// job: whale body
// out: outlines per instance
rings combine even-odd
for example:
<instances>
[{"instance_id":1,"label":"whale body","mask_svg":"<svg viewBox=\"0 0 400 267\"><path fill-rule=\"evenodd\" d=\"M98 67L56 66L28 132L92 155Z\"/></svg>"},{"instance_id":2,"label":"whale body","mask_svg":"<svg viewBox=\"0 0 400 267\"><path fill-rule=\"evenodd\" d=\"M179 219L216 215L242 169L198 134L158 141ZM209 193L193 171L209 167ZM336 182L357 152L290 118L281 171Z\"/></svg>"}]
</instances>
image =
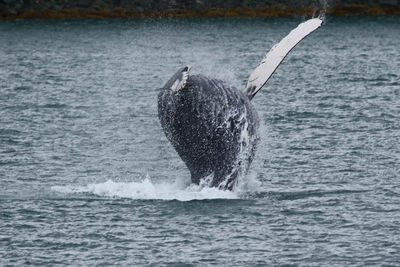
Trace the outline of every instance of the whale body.
<instances>
[{"instance_id":1,"label":"whale body","mask_svg":"<svg viewBox=\"0 0 400 267\"><path fill-rule=\"evenodd\" d=\"M167 89L174 80L167 84L167 88L160 93L158 99L159 117L165 134L190 171L192 182L198 184L202 178L213 175L211 186L231 190L235 184L239 175L246 172L254 157L257 144L259 140L258 133L259 118L255 109L249 99L244 93L222 81L201 75L194 75L187 79L185 87L177 91ZM176 75L189 70L188 66L177 71Z\"/></svg>"},{"instance_id":2,"label":"whale body","mask_svg":"<svg viewBox=\"0 0 400 267\"><path fill-rule=\"evenodd\" d=\"M180 69L169 79L158 96L158 112L161 125L166 136L191 173L191 179L193 183L197 184L206 179L210 186L226 190L233 190L238 182L238 178L247 173L254 158L259 140L259 118L256 110L250 101L264 85L289 52L303 39L322 25L322 18L315 18L302 23L280 42L270 50L257 68L251 74L243 92L223 81L202 75L188 75L191 67L187 66Z\"/></svg>"}]
</instances>

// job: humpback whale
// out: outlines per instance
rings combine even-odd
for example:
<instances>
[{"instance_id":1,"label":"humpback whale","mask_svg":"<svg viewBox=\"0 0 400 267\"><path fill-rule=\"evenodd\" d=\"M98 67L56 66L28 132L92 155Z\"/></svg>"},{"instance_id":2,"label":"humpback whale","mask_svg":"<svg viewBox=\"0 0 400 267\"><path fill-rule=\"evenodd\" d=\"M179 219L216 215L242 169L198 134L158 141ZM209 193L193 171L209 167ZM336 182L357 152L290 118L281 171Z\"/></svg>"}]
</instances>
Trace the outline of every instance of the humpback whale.
<instances>
[{"instance_id":1,"label":"humpback whale","mask_svg":"<svg viewBox=\"0 0 400 267\"><path fill-rule=\"evenodd\" d=\"M191 179L193 183L198 184L204 179L211 187L216 187L223 190L233 190L238 182L238 177L247 173L255 154L260 137L258 132L259 120L257 112L251 101L256 94L265 84L289 52L302 40L321 26L324 21L320 18L313 18L300 24L268 52L257 68L250 74L247 84L243 91L237 89L224 81L201 75L189 75L190 66L180 68L167 82L158 96L158 111L160 123L166 136L191 173Z\"/></svg>"}]
</instances>

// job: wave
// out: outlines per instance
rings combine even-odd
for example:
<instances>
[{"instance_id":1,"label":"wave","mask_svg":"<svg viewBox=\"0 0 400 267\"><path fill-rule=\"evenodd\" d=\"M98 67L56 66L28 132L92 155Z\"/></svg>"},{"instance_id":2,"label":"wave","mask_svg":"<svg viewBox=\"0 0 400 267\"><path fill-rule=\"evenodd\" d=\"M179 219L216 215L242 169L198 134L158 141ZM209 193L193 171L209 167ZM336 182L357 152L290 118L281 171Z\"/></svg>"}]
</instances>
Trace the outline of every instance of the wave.
<instances>
[{"instance_id":1,"label":"wave","mask_svg":"<svg viewBox=\"0 0 400 267\"><path fill-rule=\"evenodd\" d=\"M178 179L172 183L155 183L148 176L140 182L117 182L110 180L104 182L85 185L75 185L55 186L51 187L51 190L65 194L85 194L85 193L108 197L124 198L148 200L152 199L159 200L172 200L187 201L194 200L217 199L239 199L243 190L229 191L225 191L209 187L205 184L196 185L192 184L188 186Z\"/></svg>"},{"instance_id":2,"label":"wave","mask_svg":"<svg viewBox=\"0 0 400 267\"><path fill-rule=\"evenodd\" d=\"M188 180L182 178L178 178L173 182L153 182L149 175L139 182L118 182L110 180L98 183L93 183L86 185L74 185L52 186L50 190L65 194L91 194L99 196L115 198L125 198L143 200L171 200L186 201L197 200L220 199L239 199L244 197L250 192L256 192L261 184L256 178L255 173L250 173L245 177L241 177L238 187L234 191L222 190L210 187L205 180L198 185L194 184L187 185Z\"/></svg>"}]
</instances>

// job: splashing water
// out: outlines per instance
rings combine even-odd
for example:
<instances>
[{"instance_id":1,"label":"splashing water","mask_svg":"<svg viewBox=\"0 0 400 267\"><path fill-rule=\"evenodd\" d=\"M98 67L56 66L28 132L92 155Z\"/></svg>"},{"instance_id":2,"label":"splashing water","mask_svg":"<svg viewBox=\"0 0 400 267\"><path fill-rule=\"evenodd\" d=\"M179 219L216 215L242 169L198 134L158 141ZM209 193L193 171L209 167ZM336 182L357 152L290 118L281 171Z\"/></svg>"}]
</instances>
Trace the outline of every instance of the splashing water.
<instances>
[{"instance_id":1,"label":"splashing water","mask_svg":"<svg viewBox=\"0 0 400 267\"><path fill-rule=\"evenodd\" d=\"M148 175L145 179L139 182L117 182L110 180L100 183L95 183L84 186L73 186L69 185L63 186L53 186L51 189L60 193L69 194L87 193L100 196L111 197L137 199L145 199L174 200L184 201L210 199L235 199L239 198L238 192L224 191L208 187L202 184L198 185L190 184L192 185L186 187L177 180L175 183L153 183Z\"/></svg>"},{"instance_id":2,"label":"splashing water","mask_svg":"<svg viewBox=\"0 0 400 267\"><path fill-rule=\"evenodd\" d=\"M318 10L318 14L317 17L321 19L325 24L326 20L326 16L327 10L329 6L328 0L319 0L319 3L317 5L315 11L314 9L314 13L313 17L316 17L316 13Z\"/></svg>"},{"instance_id":3,"label":"splashing water","mask_svg":"<svg viewBox=\"0 0 400 267\"><path fill-rule=\"evenodd\" d=\"M162 200L172 200L187 201L194 200L217 199L239 199L245 196L246 193L256 191L259 187L260 183L255 176L250 174L246 178L242 177L240 185L233 191L224 191L217 188L211 187L207 184L207 179L204 179L199 185L193 184L187 186L183 180L178 178L172 183L164 182L155 184L147 174L146 178L138 182L117 182L110 180L104 182L85 185L78 185L52 186L51 190L64 194L92 194L100 196L120 198L140 199L145 200L155 199Z\"/></svg>"}]
</instances>

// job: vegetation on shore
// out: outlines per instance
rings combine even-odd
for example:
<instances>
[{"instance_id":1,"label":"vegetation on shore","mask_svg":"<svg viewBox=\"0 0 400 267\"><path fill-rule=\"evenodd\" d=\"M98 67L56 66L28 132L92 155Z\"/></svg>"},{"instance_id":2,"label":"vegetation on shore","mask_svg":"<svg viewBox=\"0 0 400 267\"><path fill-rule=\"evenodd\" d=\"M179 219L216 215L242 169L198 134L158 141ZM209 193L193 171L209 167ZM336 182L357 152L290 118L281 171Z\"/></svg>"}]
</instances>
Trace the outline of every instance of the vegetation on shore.
<instances>
[{"instance_id":1,"label":"vegetation on shore","mask_svg":"<svg viewBox=\"0 0 400 267\"><path fill-rule=\"evenodd\" d=\"M284 8L259 7L255 8L242 7L232 8L214 8L192 9L176 9L154 10L148 10L138 11L134 9L129 9L120 7L112 8L104 8L97 6L93 6L89 8L75 8L56 10L46 9L48 10L37 10L33 9L14 14L3 10L0 14L0 19L58 19L89 18L95 19L104 18L172 18L195 17L282 17L305 16L312 16L317 10L312 7ZM392 6L371 6L359 4L348 5L336 7L328 7L326 11L328 15L340 16L363 15L375 16L400 15L400 5Z\"/></svg>"}]
</instances>

